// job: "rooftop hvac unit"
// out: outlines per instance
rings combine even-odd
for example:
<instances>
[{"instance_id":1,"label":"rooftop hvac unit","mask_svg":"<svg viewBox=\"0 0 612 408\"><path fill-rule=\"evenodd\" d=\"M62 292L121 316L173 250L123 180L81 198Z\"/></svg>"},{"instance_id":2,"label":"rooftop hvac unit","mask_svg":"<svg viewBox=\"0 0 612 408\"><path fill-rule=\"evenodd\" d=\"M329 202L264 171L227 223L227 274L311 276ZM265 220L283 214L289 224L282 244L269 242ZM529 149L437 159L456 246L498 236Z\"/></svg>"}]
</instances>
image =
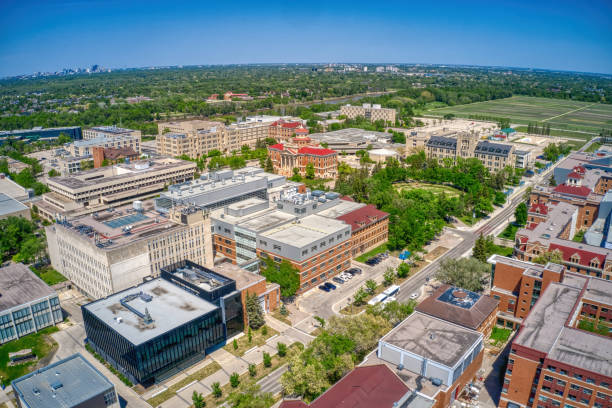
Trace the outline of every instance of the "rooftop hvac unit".
<instances>
[{"instance_id":1,"label":"rooftop hvac unit","mask_svg":"<svg viewBox=\"0 0 612 408\"><path fill-rule=\"evenodd\" d=\"M133 202L133 208L135 211L142 212L144 211L143 202L139 200L137 200Z\"/></svg>"}]
</instances>

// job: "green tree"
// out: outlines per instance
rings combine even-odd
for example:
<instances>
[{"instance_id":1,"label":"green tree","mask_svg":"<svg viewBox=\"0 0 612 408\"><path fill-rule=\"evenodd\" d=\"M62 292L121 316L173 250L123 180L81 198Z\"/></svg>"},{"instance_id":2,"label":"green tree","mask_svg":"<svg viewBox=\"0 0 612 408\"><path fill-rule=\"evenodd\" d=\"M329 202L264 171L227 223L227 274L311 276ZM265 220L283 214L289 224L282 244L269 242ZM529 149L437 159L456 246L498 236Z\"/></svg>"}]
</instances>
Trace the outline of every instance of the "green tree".
<instances>
[{"instance_id":1,"label":"green tree","mask_svg":"<svg viewBox=\"0 0 612 408\"><path fill-rule=\"evenodd\" d=\"M264 352L263 355L263 361L264 367L270 367L272 364L271 357L269 353Z\"/></svg>"},{"instance_id":2,"label":"green tree","mask_svg":"<svg viewBox=\"0 0 612 408\"><path fill-rule=\"evenodd\" d=\"M192 395L192 401L195 408L203 408L207 405L202 394L195 391L194 391Z\"/></svg>"},{"instance_id":3,"label":"green tree","mask_svg":"<svg viewBox=\"0 0 612 408\"><path fill-rule=\"evenodd\" d=\"M376 289L378 286L378 285L374 280L370 279L365 282L365 285L367 289L370 294L373 294Z\"/></svg>"},{"instance_id":4,"label":"green tree","mask_svg":"<svg viewBox=\"0 0 612 408\"><path fill-rule=\"evenodd\" d=\"M286 355L287 351L287 345L281 342L278 342L277 345L277 350L278 354L280 357L284 357Z\"/></svg>"},{"instance_id":5,"label":"green tree","mask_svg":"<svg viewBox=\"0 0 612 408\"><path fill-rule=\"evenodd\" d=\"M251 364L248 366L249 374L251 377L255 377L257 373L257 369L255 365L253 364Z\"/></svg>"},{"instance_id":6,"label":"green tree","mask_svg":"<svg viewBox=\"0 0 612 408\"><path fill-rule=\"evenodd\" d=\"M242 385L239 389L229 394L228 401L230 408L269 408L274 404L275 400L273 396L269 393L261 393L259 385L252 381L248 381Z\"/></svg>"},{"instance_id":7,"label":"green tree","mask_svg":"<svg viewBox=\"0 0 612 408\"><path fill-rule=\"evenodd\" d=\"M361 287L354 293L354 305L359 306L365 303L365 299L367 298L368 294L364 289L365 288Z\"/></svg>"},{"instance_id":8,"label":"green tree","mask_svg":"<svg viewBox=\"0 0 612 408\"><path fill-rule=\"evenodd\" d=\"M276 283L280 285L281 292L281 296L286 298L294 296L299 288L300 282L299 273L297 269L293 267L291 263L284 259L280 264L276 264L271 258L263 256L262 262L265 266L261 271L261 273L268 281Z\"/></svg>"},{"instance_id":9,"label":"green tree","mask_svg":"<svg viewBox=\"0 0 612 408\"><path fill-rule=\"evenodd\" d=\"M488 257L485 239L482 233L480 235L475 242L474 248L473 249L472 256L483 263L487 261Z\"/></svg>"},{"instance_id":10,"label":"green tree","mask_svg":"<svg viewBox=\"0 0 612 408\"><path fill-rule=\"evenodd\" d=\"M314 179L315 177L315 173L314 164L312 163L308 163L306 166L306 178L309 179Z\"/></svg>"},{"instance_id":11,"label":"green tree","mask_svg":"<svg viewBox=\"0 0 612 408\"><path fill-rule=\"evenodd\" d=\"M238 343L236 339L233 339L233 349L236 350L238 349Z\"/></svg>"},{"instance_id":12,"label":"green tree","mask_svg":"<svg viewBox=\"0 0 612 408\"><path fill-rule=\"evenodd\" d=\"M396 278L396 275L393 269L388 267L383 276L385 286L386 285L387 286L392 285Z\"/></svg>"},{"instance_id":13,"label":"green tree","mask_svg":"<svg viewBox=\"0 0 612 408\"><path fill-rule=\"evenodd\" d=\"M286 316L290 313L289 312L286 307L283 301L281 304L280 310L280 314L283 316Z\"/></svg>"},{"instance_id":14,"label":"green tree","mask_svg":"<svg viewBox=\"0 0 612 408\"><path fill-rule=\"evenodd\" d=\"M254 293L247 292L246 299L246 309L249 327L253 329L257 329L264 325L265 321L264 322L263 312L258 296Z\"/></svg>"},{"instance_id":15,"label":"green tree","mask_svg":"<svg viewBox=\"0 0 612 408\"><path fill-rule=\"evenodd\" d=\"M215 398L220 398L222 395L222 390L219 382L214 382L211 387L212 389L212 394L213 394Z\"/></svg>"},{"instance_id":16,"label":"green tree","mask_svg":"<svg viewBox=\"0 0 612 408\"><path fill-rule=\"evenodd\" d=\"M231 387L235 388L239 386L240 383L239 374L235 372L233 373L232 373L230 377L230 381Z\"/></svg>"},{"instance_id":17,"label":"green tree","mask_svg":"<svg viewBox=\"0 0 612 408\"><path fill-rule=\"evenodd\" d=\"M490 268L488 264L482 262L475 258L461 258L459 259L445 259L440 263L440 267L436 274L436 278L442 282L448 284L472 291L480 291L482 288L482 279L490 272Z\"/></svg>"},{"instance_id":18,"label":"green tree","mask_svg":"<svg viewBox=\"0 0 612 408\"><path fill-rule=\"evenodd\" d=\"M264 170L269 173L273 173L274 171L274 169L272 161L270 157L267 157Z\"/></svg>"},{"instance_id":19,"label":"green tree","mask_svg":"<svg viewBox=\"0 0 612 408\"><path fill-rule=\"evenodd\" d=\"M401 263L397 268L397 276L400 278L405 278L409 275L410 271L410 266L406 263Z\"/></svg>"},{"instance_id":20,"label":"green tree","mask_svg":"<svg viewBox=\"0 0 612 408\"><path fill-rule=\"evenodd\" d=\"M552 251L547 251L534 258L532 262L543 265L545 265L549 262L557 264L562 264L563 260L562 252L556 249Z\"/></svg>"},{"instance_id":21,"label":"green tree","mask_svg":"<svg viewBox=\"0 0 612 408\"><path fill-rule=\"evenodd\" d=\"M527 221L528 217L528 215L527 206L525 202L521 202L516 208L515 211L514 216L515 214L515 220L518 225L525 225Z\"/></svg>"},{"instance_id":22,"label":"green tree","mask_svg":"<svg viewBox=\"0 0 612 408\"><path fill-rule=\"evenodd\" d=\"M56 177L62 175L59 172L54 169L52 169L48 172L48 176L51 177Z\"/></svg>"},{"instance_id":23,"label":"green tree","mask_svg":"<svg viewBox=\"0 0 612 408\"><path fill-rule=\"evenodd\" d=\"M395 326L398 324L411 314L412 314L416 306L416 301L411 300L406 303L401 303L397 301L388 302L384 304L380 303L376 305L367 307L366 313L382 317L392 325L390 326Z\"/></svg>"}]
</instances>

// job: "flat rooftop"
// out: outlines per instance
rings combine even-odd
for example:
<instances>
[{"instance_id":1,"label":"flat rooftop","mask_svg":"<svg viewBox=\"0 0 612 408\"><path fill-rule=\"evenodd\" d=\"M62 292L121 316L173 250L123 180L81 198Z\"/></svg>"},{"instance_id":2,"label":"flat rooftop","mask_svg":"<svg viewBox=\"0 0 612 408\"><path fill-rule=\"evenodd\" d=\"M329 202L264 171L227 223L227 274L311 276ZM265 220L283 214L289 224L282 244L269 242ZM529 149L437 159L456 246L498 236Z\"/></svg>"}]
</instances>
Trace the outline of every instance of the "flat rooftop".
<instances>
[{"instance_id":1,"label":"flat rooftop","mask_svg":"<svg viewBox=\"0 0 612 408\"><path fill-rule=\"evenodd\" d=\"M327 209L317 212L317 214L325 217L332 218L336 218L358 209L366 206L366 204L350 201L341 199L337 201L336 205Z\"/></svg>"},{"instance_id":2,"label":"flat rooftop","mask_svg":"<svg viewBox=\"0 0 612 408\"><path fill-rule=\"evenodd\" d=\"M451 368L455 366L473 345L481 340L482 336L479 332L462 327L425 314L417 311L411 315L380 340L382 341L446 366Z\"/></svg>"},{"instance_id":3,"label":"flat rooftop","mask_svg":"<svg viewBox=\"0 0 612 408\"><path fill-rule=\"evenodd\" d=\"M291 222L295 220L295 216L276 209L269 209L261 213L253 213L254 216L247 219L243 220L236 224L238 227L250 230L251 231L259 233Z\"/></svg>"},{"instance_id":4,"label":"flat rooftop","mask_svg":"<svg viewBox=\"0 0 612 408\"><path fill-rule=\"evenodd\" d=\"M158 278L142 284L82 306L136 346L170 331L216 309L215 305L161 278ZM152 324L147 324L142 317L125 307L120 301L130 295L136 295L136 298L126 303L132 308L144 315L147 311L153 320ZM145 300L137 295L142 292L151 296L150 302Z\"/></svg>"},{"instance_id":5,"label":"flat rooftop","mask_svg":"<svg viewBox=\"0 0 612 408\"><path fill-rule=\"evenodd\" d=\"M380 138L391 140L392 136L390 133L372 131L356 128L347 128L344 129L322 133L316 133L308 135L311 139L328 141L340 143L351 143L367 141L375 141Z\"/></svg>"},{"instance_id":6,"label":"flat rooftop","mask_svg":"<svg viewBox=\"0 0 612 408\"><path fill-rule=\"evenodd\" d=\"M54 295L56 292L52 289L38 277L26 266L20 263L12 263L7 266L0 268L0 311L7 310L17 306L49 296Z\"/></svg>"},{"instance_id":7,"label":"flat rooftop","mask_svg":"<svg viewBox=\"0 0 612 408\"><path fill-rule=\"evenodd\" d=\"M67 358L28 374L12 382L15 393L31 407L42 408L61 408L78 406L82 403L113 388L113 384L95 368L80 354L75 354Z\"/></svg>"},{"instance_id":8,"label":"flat rooftop","mask_svg":"<svg viewBox=\"0 0 612 408\"><path fill-rule=\"evenodd\" d=\"M15 199L24 199L28 197L28 193L26 189L13 181L6 176L0 178L0 191L11 197Z\"/></svg>"},{"instance_id":9,"label":"flat rooftop","mask_svg":"<svg viewBox=\"0 0 612 408\"><path fill-rule=\"evenodd\" d=\"M97 127L92 127L91 130L99 131L107 133L116 134L118 135L133 132L135 131L131 129L122 128L114 126L99 126Z\"/></svg>"},{"instance_id":10,"label":"flat rooftop","mask_svg":"<svg viewBox=\"0 0 612 408\"><path fill-rule=\"evenodd\" d=\"M548 358L574 366L612 378L612 339L597 335L578 329L567 327L563 327L552 348L548 354Z\"/></svg>"},{"instance_id":11,"label":"flat rooftop","mask_svg":"<svg viewBox=\"0 0 612 408\"><path fill-rule=\"evenodd\" d=\"M228 277L236 282L236 289L240 291L262 281L266 281L264 276L253 273L241 268L237 265L233 264L229 262L223 262L213 267L212 270L221 275Z\"/></svg>"},{"instance_id":12,"label":"flat rooftop","mask_svg":"<svg viewBox=\"0 0 612 408\"><path fill-rule=\"evenodd\" d=\"M3 216L7 215L12 214L19 211L28 210L28 207L22 203L4 193L0 192L0 216Z\"/></svg>"},{"instance_id":13,"label":"flat rooftop","mask_svg":"<svg viewBox=\"0 0 612 408\"><path fill-rule=\"evenodd\" d=\"M300 248L350 227L344 222L329 218L324 217L317 214L313 214L303 218L300 220L285 224L264 232L260 234L260 237L264 237L291 245Z\"/></svg>"}]
</instances>

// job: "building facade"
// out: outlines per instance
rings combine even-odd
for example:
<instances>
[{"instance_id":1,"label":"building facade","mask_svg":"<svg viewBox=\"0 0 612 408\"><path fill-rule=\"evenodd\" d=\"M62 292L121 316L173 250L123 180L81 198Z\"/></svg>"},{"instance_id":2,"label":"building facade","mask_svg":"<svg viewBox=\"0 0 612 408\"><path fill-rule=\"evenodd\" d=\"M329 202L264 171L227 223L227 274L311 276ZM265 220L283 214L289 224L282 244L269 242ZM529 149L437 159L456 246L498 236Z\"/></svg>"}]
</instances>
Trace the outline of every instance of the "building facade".
<instances>
[{"instance_id":1,"label":"building facade","mask_svg":"<svg viewBox=\"0 0 612 408\"><path fill-rule=\"evenodd\" d=\"M13 263L0 269L0 345L10 341L38 331L46 327L55 325L63 320L63 315L57 293L48 286L27 267L20 263Z\"/></svg>"},{"instance_id":2,"label":"building facade","mask_svg":"<svg viewBox=\"0 0 612 408\"><path fill-rule=\"evenodd\" d=\"M43 128L36 128L24 130L0 131L0 144L1 144L9 140L22 140L26 142L49 139L56 139L63 134L69 137L73 140L80 140L84 137L80 126L75 126L73 127Z\"/></svg>"},{"instance_id":3,"label":"building facade","mask_svg":"<svg viewBox=\"0 0 612 408\"><path fill-rule=\"evenodd\" d=\"M94 168L102 167L105 165L110 165L137 159L139 158L139 154L130 147L120 148L108 148L99 146L95 146L93 149L93 156Z\"/></svg>"},{"instance_id":4,"label":"building facade","mask_svg":"<svg viewBox=\"0 0 612 408\"><path fill-rule=\"evenodd\" d=\"M297 169L298 174L303 177L307 175L307 167L311 166L314 170L314 177L319 178L336 178L337 174L338 158L338 152L327 148L306 146L301 147L279 144L268 146L268 156L271 160L276 174L280 174L290 178L294 173L294 169Z\"/></svg>"},{"instance_id":5,"label":"building facade","mask_svg":"<svg viewBox=\"0 0 612 408\"><path fill-rule=\"evenodd\" d=\"M92 127L92 128L83 130L83 138L87 140L95 139L100 138L105 138L109 140L113 140L117 141L122 140L136 140L140 141L143 133L139 130L128 129L122 128L115 126L100 126L98 127ZM109 147L121 147L119 146L106 146Z\"/></svg>"},{"instance_id":6,"label":"building facade","mask_svg":"<svg viewBox=\"0 0 612 408\"><path fill-rule=\"evenodd\" d=\"M349 104L341 106L340 113L350 119L354 119L358 117L362 117L372 122L376 122L378 120L382 120L386 122L395 123L396 119L396 109L383 108L378 104L362 104L362 106L353 106Z\"/></svg>"}]
</instances>

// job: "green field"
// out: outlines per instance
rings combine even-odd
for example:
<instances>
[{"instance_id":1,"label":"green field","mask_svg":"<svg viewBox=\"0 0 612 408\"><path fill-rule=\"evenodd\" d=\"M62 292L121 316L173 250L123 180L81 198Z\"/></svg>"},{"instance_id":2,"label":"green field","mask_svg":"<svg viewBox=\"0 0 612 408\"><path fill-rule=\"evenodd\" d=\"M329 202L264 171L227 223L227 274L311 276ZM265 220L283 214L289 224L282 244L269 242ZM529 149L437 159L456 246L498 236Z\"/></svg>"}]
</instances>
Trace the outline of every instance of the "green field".
<instances>
[{"instance_id":1,"label":"green field","mask_svg":"<svg viewBox=\"0 0 612 408\"><path fill-rule=\"evenodd\" d=\"M398 190L404 190L421 189L429 191L435 194L440 194L444 192L451 197L456 197L461 196L462 192L454 187L442 185L425 183L415 182L409 183L397 183L393 186Z\"/></svg>"},{"instance_id":2,"label":"green field","mask_svg":"<svg viewBox=\"0 0 612 408\"><path fill-rule=\"evenodd\" d=\"M441 116L451 113L458 117L478 119L482 117L487 117L491 120L498 118L509 118L513 124L522 124L526 125L531 122L550 123L552 129L559 129L597 133L603 128L612 129L612 105L582 102L567 100L520 96L514 96L509 98L431 109L425 113L429 116ZM572 132L572 136L589 138L593 135Z\"/></svg>"}]
</instances>

